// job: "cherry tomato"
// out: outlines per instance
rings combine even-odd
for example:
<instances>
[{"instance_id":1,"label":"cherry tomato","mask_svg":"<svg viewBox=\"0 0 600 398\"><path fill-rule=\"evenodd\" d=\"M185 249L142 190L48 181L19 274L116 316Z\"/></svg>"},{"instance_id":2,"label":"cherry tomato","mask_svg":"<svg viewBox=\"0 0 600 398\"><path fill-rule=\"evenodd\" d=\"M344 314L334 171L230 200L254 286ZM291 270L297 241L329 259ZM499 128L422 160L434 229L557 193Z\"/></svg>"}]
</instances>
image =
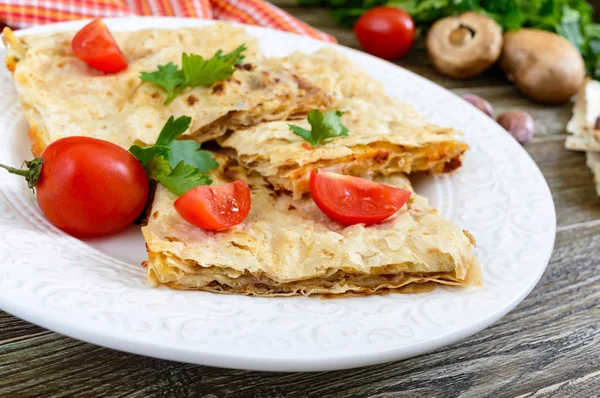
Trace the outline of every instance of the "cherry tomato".
<instances>
[{"instance_id":1,"label":"cherry tomato","mask_svg":"<svg viewBox=\"0 0 600 398\"><path fill-rule=\"evenodd\" d=\"M206 230L217 231L229 228L239 224L248 216L251 206L251 196L249 187L246 181L240 180L221 186L201 186L194 188L176 200L174 206L181 217L191 224L198 227Z\"/></svg>"},{"instance_id":2,"label":"cherry tomato","mask_svg":"<svg viewBox=\"0 0 600 398\"><path fill-rule=\"evenodd\" d=\"M42 211L51 223L68 233L77 237L95 237L115 233L130 225L140 214L144 208L148 197L148 180L145 170L136 158L124 149L112 143L92 138L75 136L60 139L48 145L41 155L43 161L39 180L35 188L38 203Z\"/></svg>"},{"instance_id":3,"label":"cherry tomato","mask_svg":"<svg viewBox=\"0 0 600 398\"><path fill-rule=\"evenodd\" d=\"M354 32L363 49L367 52L378 57L388 60L398 59L407 54L413 44L415 33L415 25L410 15L400 8L382 6L373 8L360 17L354 27Z\"/></svg>"},{"instance_id":4,"label":"cherry tomato","mask_svg":"<svg viewBox=\"0 0 600 398\"><path fill-rule=\"evenodd\" d=\"M408 200L411 195L410 191L360 178L335 173L322 170L312 170L310 177L310 192L315 203L328 217L345 225L351 225L361 223L369 225L378 223L388 218L398 211Z\"/></svg>"},{"instance_id":5,"label":"cherry tomato","mask_svg":"<svg viewBox=\"0 0 600 398\"><path fill-rule=\"evenodd\" d=\"M125 69L128 65L127 61L108 29L100 19L96 19L77 32L72 41L72 48L75 56L87 63L91 67L107 73L114 73Z\"/></svg>"}]
</instances>

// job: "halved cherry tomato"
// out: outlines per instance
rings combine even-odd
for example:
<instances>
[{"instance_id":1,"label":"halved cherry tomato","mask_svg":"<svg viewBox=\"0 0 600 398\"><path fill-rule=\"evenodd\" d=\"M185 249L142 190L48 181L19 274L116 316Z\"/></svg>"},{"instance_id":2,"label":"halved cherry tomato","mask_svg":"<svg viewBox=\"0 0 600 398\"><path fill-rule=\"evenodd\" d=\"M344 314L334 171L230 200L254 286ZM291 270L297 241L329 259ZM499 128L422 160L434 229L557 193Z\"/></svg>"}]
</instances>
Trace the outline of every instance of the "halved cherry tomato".
<instances>
[{"instance_id":1,"label":"halved cherry tomato","mask_svg":"<svg viewBox=\"0 0 600 398\"><path fill-rule=\"evenodd\" d=\"M86 63L91 67L107 73L114 73L125 69L128 65L127 61L108 29L100 19L96 19L77 32L72 41L72 48L75 55Z\"/></svg>"},{"instance_id":2,"label":"halved cherry tomato","mask_svg":"<svg viewBox=\"0 0 600 398\"><path fill-rule=\"evenodd\" d=\"M367 52L378 57L388 60L398 59L405 55L410 49L414 41L415 31L414 21L408 13L399 8L382 6L373 8L360 17L354 27L354 31L357 38L363 49Z\"/></svg>"},{"instance_id":3,"label":"halved cherry tomato","mask_svg":"<svg viewBox=\"0 0 600 398\"><path fill-rule=\"evenodd\" d=\"M240 180L221 186L200 186L191 190L177 199L174 205L176 210L182 218L193 225L206 230L217 231L226 229L239 224L248 216L251 206L251 196L249 187L246 181Z\"/></svg>"},{"instance_id":4,"label":"halved cherry tomato","mask_svg":"<svg viewBox=\"0 0 600 398\"><path fill-rule=\"evenodd\" d=\"M408 200L411 195L410 191L360 178L335 173L322 170L312 170L310 177L310 192L315 203L328 217L345 225L351 225L361 223L369 225L378 223L388 218L398 211Z\"/></svg>"}]
</instances>

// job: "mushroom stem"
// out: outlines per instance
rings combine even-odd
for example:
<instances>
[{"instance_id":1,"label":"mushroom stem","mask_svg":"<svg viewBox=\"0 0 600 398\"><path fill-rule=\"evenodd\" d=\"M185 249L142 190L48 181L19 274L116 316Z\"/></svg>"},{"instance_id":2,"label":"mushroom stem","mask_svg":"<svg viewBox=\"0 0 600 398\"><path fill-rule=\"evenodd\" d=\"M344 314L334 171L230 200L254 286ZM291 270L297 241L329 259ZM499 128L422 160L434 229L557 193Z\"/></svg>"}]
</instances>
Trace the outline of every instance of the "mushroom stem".
<instances>
[{"instance_id":1,"label":"mushroom stem","mask_svg":"<svg viewBox=\"0 0 600 398\"><path fill-rule=\"evenodd\" d=\"M466 44L470 40L474 37L474 31L470 28L469 28L461 24L458 28L451 33L449 39L451 44L458 46Z\"/></svg>"}]
</instances>

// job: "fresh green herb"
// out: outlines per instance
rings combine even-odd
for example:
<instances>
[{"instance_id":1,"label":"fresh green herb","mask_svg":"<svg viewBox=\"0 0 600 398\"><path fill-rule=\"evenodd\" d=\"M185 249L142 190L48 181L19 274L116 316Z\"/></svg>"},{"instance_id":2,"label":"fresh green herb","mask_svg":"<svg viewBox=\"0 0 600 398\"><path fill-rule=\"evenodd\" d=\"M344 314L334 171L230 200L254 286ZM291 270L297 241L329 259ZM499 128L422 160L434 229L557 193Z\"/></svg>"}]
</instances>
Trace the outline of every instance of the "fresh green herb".
<instances>
[{"instance_id":1,"label":"fresh green herb","mask_svg":"<svg viewBox=\"0 0 600 398\"><path fill-rule=\"evenodd\" d=\"M183 141L174 141L169 145L170 153L169 161L172 167L176 167L180 162L184 162L185 164L193 166L203 173L206 173L218 167L218 163L209 151L201 150L199 144L193 141L185 140Z\"/></svg>"},{"instance_id":2,"label":"fresh green herb","mask_svg":"<svg viewBox=\"0 0 600 398\"><path fill-rule=\"evenodd\" d=\"M342 25L351 27L361 15L369 9L381 5L386 5L401 8L408 12L421 30L426 29L437 20L452 15L471 10L481 13L495 20L506 30L517 30L523 27L530 27L554 32L566 38L579 49L585 59L588 72L595 79L600 80L600 25L593 23L594 8L585 0L296 0L303 5L320 5L332 7L332 16Z\"/></svg>"},{"instance_id":3,"label":"fresh green herb","mask_svg":"<svg viewBox=\"0 0 600 398\"><path fill-rule=\"evenodd\" d=\"M588 71L596 80L600 80L600 24L591 24L586 27L585 36L587 38L587 42L584 46L584 57Z\"/></svg>"},{"instance_id":4,"label":"fresh green herb","mask_svg":"<svg viewBox=\"0 0 600 398\"><path fill-rule=\"evenodd\" d=\"M158 180L163 186L176 195L180 196L198 186L209 185L213 182L207 175L203 174L196 168L186 164L182 161L168 174L160 174L156 176Z\"/></svg>"},{"instance_id":5,"label":"fresh green herb","mask_svg":"<svg viewBox=\"0 0 600 398\"><path fill-rule=\"evenodd\" d=\"M209 86L216 82L225 80L234 74L235 69L235 65L243 62L244 57L243 53L246 49L245 45L242 45L233 51L224 55L222 50L218 50L212 58L205 60L201 55L183 53L181 64L183 69L179 69L177 65L170 63L163 65L158 65L157 70L152 72L141 72L140 77L142 81L155 84L163 88L168 93L163 105L167 105L186 88L190 87L205 86Z\"/></svg>"},{"instance_id":6,"label":"fresh green herb","mask_svg":"<svg viewBox=\"0 0 600 398\"><path fill-rule=\"evenodd\" d=\"M187 116L182 116L177 119L171 116L161 131L155 145L147 147L143 147L136 145L132 146L129 150L140 162L144 167L150 178L158 181L166 188L178 196L182 195L194 187L202 185L210 185L213 181L205 173L218 167L218 163L208 151L200 150L200 144L192 141L176 141L189 127L191 123L191 118Z\"/></svg>"},{"instance_id":7,"label":"fresh green herb","mask_svg":"<svg viewBox=\"0 0 600 398\"><path fill-rule=\"evenodd\" d=\"M166 65L158 65L158 70L153 72L141 72L140 77L142 81L153 83L163 88L167 93L167 97L164 102L164 106L172 101L185 87L184 82L186 81L182 71L178 69L177 65L170 63Z\"/></svg>"},{"instance_id":8,"label":"fresh green herb","mask_svg":"<svg viewBox=\"0 0 600 398\"><path fill-rule=\"evenodd\" d=\"M299 136L310 143L313 147L328 139L341 136L348 136L348 129L342 124L340 119L344 112L339 111L327 111L323 114L320 110L316 109L309 112L307 116L308 121L311 126L311 131L298 126L293 125L289 125L290 129Z\"/></svg>"}]
</instances>

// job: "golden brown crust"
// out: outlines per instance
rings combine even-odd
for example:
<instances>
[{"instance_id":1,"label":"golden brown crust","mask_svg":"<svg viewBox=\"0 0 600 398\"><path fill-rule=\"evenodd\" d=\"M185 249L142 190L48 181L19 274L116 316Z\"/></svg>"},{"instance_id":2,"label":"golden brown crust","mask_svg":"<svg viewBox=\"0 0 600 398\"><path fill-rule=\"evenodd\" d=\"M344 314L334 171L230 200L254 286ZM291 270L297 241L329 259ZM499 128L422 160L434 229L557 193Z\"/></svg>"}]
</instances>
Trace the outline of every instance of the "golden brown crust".
<instances>
[{"instance_id":1,"label":"golden brown crust","mask_svg":"<svg viewBox=\"0 0 600 398\"><path fill-rule=\"evenodd\" d=\"M32 154L36 157L40 157L48 142L44 138L45 134L38 126L34 125L28 130L28 135L31 142L31 148Z\"/></svg>"},{"instance_id":2,"label":"golden brown crust","mask_svg":"<svg viewBox=\"0 0 600 398\"><path fill-rule=\"evenodd\" d=\"M284 283L275 281L260 273L256 275L245 273L233 278L227 275L236 273L230 269L223 269L211 270L211 275L214 271L214 278L209 283L202 274L205 269L200 265L187 260L186 265L196 270L198 275L187 272L184 278L173 281L162 281L158 269L167 267L168 257L163 253L157 253L149 251L149 260L147 268L148 279L157 285L161 284L177 290L187 290L204 291L225 294L238 294L251 296L274 297L281 297L299 295L308 296L316 294L328 295L327 298L351 295L358 295L362 296L375 294L402 293L414 293L429 292L439 285L462 286L469 284L480 285L480 273L478 264L473 264L466 277L468 283L457 278L453 272L435 273L413 273L379 274L349 273L339 270L325 278L316 278Z\"/></svg>"},{"instance_id":3,"label":"golden brown crust","mask_svg":"<svg viewBox=\"0 0 600 398\"><path fill-rule=\"evenodd\" d=\"M12 56L7 56L5 62L5 64L7 68L11 73L15 71L17 63L18 62L16 57Z\"/></svg>"},{"instance_id":4,"label":"golden brown crust","mask_svg":"<svg viewBox=\"0 0 600 398\"><path fill-rule=\"evenodd\" d=\"M18 63L19 59L23 56L25 51L22 43L15 35L11 28L5 27L2 32L2 36L4 44L8 47L9 51L5 60L5 64L7 68L10 72L14 72Z\"/></svg>"}]
</instances>

